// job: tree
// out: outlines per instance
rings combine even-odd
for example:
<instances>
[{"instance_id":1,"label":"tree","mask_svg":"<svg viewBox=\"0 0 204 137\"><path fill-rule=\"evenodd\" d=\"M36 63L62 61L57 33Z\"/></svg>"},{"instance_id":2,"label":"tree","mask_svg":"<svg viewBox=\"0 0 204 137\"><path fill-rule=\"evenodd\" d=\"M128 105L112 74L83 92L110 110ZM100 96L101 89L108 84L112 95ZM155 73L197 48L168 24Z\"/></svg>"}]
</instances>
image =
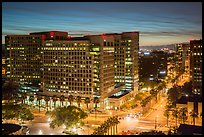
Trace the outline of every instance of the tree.
<instances>
[{"instance_id":1,"label":"tree","mask_svg":"<svg viewBox=\"0 0 204 137\"><path fill-rule=\"evenodd\" d=\"M33 120L34 118L34 116L29 109L25 108L22 108L20 112L19 113L19 117L22 121Z\"/></svg>"},{"instance_id":2,"label":"tree","mask_svg":"<svg viewBox=\"0 0 204 137\"><path fill-rule=\"evenodd\" d=\"M195 119L198 118L198 114L194 111L196 110L192 110L190 113L190 117L192 117L193 121L193 125L195 125Z\"/></svg>"},{"instance_id":3,"label":"tree","mask_svg":"<svg viewBox=\"0 0 204 137\"><path fill-rule=\"evenodd\" d=\"M63 105L64 100L65 102L65 96L63 95L60 96L61 108Z\"/></svg>"},{"instance_id":4,"label":"tree","mask_svg":"<svg viewBox=\"0 0 204 137\"><path fill-rule=\"evenodd\" d=\"M3 105L2 108L2 118L5 119L14 119L14 118L16 119L27 120L25 121L29 120L33 120L34 118L33 114L30 111L27 107L17 104L18 105L8 104L7 105Z\"/></svg>"},{"instance_id":5,"label":"tree","mask_svg":"<svg viewBox=\"0 0 204 137\"><path fill-rule=\"evenodd\" d=\"M86 103L87 109L88 111L88 106L90 102L91 102L89 97L86 97L84 101L85 105Z\"/></svg>"},{"instance_id":6,"label":"tree","mask_svg":"<svg viewBox=\"0 0 204 137\"><path fill-rule=\"evenodd\" d=\"M97 117L96 114L97 105L100 101L98 97L94 97L94 100L93 101L95 105L95 119Z\"/></svg>"},{"instance_id":7,"label":"tree","mask_svg":"<svg viewBox=\"0 0 204 137\"><path fill-rule=\"evenodd\" d=\"M74 98L73 95L69 95L68 100L70 104L71 107L73 100L74 102Z\"/></svg>"},{"instance_id":8,"label":"tree","mask_svg":"<svg viewBox=\"0 0 204 137\"><path fill-rule=\"evenodd\" d=\"M19 91L18 93L19 87L19 86L16 82L12 81L9 81L5 83L4 84L2 88L2 99L5 100L3 99L8 100L13 100L17 99L18 95Z\"/></svg>"},{"instance_id":9,"label":"tree","mask_svg":"<svg viewBox=\"0 0 204 137\"><path fill-rule=\"evenodd\" d=\"M161 131L153 131L155 130L148 132L142 132L138 135L166 135Z\"/></svg>"},{"instance_id":10,"label":"tree","mask_svg":"<svg viewBox=\"0 0 204 137\"><path fill-rule=\"evenodd\" d=\"M59 107L49 113L47 113L48 116L49 114L52 120L50 124L50 127L53 128L58 127L64 125L66 126L66 129L69 129L75 126L76 126L77 123L84 123L81 121L89 116L84 112L84 111L79 108L75 106L70 106L66 107Z\"/></svg>"},{"instance_id":11,"label":"tree","mask_svg":"<svg viewBox=\"0 0 204 137\"><path fill-rule=\"evenodd\" d=\"M109 135L110 124L109 119L104 122L104 127L105 125L107 129L106 133L107 131L108 135Z\"/></svg>"},{"instance_id":12,"label":"tree","mask_svg":"<svg viewBox=\"0 0 204 137\"><path fill-rule=\"evenodd\" d=\"M103 124L103 126L104 126L106 130L105 129L105 134L108 134L109 136L109 124L106 120Z\"/></svg>"},{"instance_id":13,"label":"tree","mask_svg":"<svg viewBox=\"0 0 204 137\"><path fill-rule=\"evenodd\" d=\"M107 131L107 126L104 124L106 123L102 123L99 127L94 130L96 130L96 134L99 135L105 135Z\"/></svg>"},{"instance_id":14,"label":"tree","mask_svg":"<svg viewBox=\"0 0 204 137\"><path fill-rule=\"evenodd\" d=\"M186 94L190 96L191 94L192 96L192 81L191 81L184 83L184 85L182 87L182 91Z\"/></svg>"},{"instance_id":15,"label":"tree","mask_svg":"<svg viewBox=\"0 0 204 137\"><path fill-rule=\"evenodd\" d=\"M94 97L94 100L93 101L95 105L95 108L97 108L97 105L100 101L98 97Z\"/></svg>"},{"instance_id":16,"label":"tree","mask_svg":"<svg viewBox=\"0 0 204 137\"><path fill-rule=\"evenodd\" d=\"M141 100L142 98L143 93L142 95L142 93L138 93L134 98L135 101Z\"/></svg>"},{"instance_id":17,"label":"tree","mask_svg":"<svg viewBox=\"0 0 204 137\"><path fill-rule=\"evenodd\" d=\"M109 126L111 130L111 135L113 135L113 130L112 129L113 125L113 121L111 120L113 120L111 116L107 121L109 124Z\"/></svg>"},{"instance_id":18,"label":"tree","mask_svg":"<svg viewBox=\"0 0 204 137\"><path fill-rule=\"evenodd\" d=\"M21 106L17 104L18 105L12 104L5 104L7 105L2 105L2 118L7 120L10 119L14 119L14 118L18 119L18 116L20 109L23 107Z\"/></svg>"},{"instance_id":19,"label":"tree","mask_svg":"<svg viewBox=\"0 0 204 137\"><path fill-rule=\"evenodd\" d=\"M39 112L40 112L40 108L42 96L41 95L37 95L37 99L39 108Z\"/></svg>"},{"instance_id":20,"label":"tree","mask_svg":"<svg viewBox=\"0 0 204 137\"><path fill-rule=\"evenodd\" d=\"M115 127L114 131L116 131L113 133L117 135L117 125L121 122L119 121L117 116L114 116L113 119L113 124Z\"/></svg>"},{"instance_id":21,"label":"tree","mask_svg":"<svg viewBox=\"0 0 204 137\"><path fill-rule=\"evenodd\" d=\"M186 106L185 108L181 108L179 112L179 118L181 118L183 124L185 124L185 122L187 119L187 111L188 113Z\"/></svg>"},{"instance_id":22,"label":"tree","mask_svg":"<svg viewBox=\"0 0 204 137\"><path fill-rule=\"evenodd\" d=\"M176 101L179 97L180 96L179 92L179 88L178 87L174 87L170 89L169 90L167 94L168 94L168 99L172 102Z\"/></svg>"},{"instance_id":23,"label":"tree","mask_svg":"<svg viewBox=\"0 0 204 137\"><path fill-rule=\"evenodd\" d=\"M168 124L170 113L170 109L166 109L164 112L164 116L167 117L167 126L168 128Z\"/></svg>"},{"instance_id":24,"label":"tree","mask_svg":"<svg viewBox=\"0 0 204 137\"><path fill-rule=\"evenodd\" d=\"M26 93L22 92L20 93L21 97L22 104L25 104L25 100L27 97Z\"/></svg>"},{"instance_id":25,"label":"tree","mask_svg":"<svg viewBox=\"0 0 204 137\"><path fill-rule=\"evenodd\" d=\"M174 108L172 114L173 118L174 117L176 121L176 128L177 126L178 113L179 114L178 108Z\"/></svg>"},{"instance_id":26,"label":"tree","mask_svg":"<svg viewBox=\"0 0 204 137\"><path fill-rule=\"evenodd\" d=\"M50 101L50 97L49 96L45 96L46 108L48 112L48 102Z\"/></svg>"},{"instance_id":27,"label":"tree","mask_svg":"<svg viewBox=\"0 0 204 137\"><path fill-rule=\"evenodd\" d=\"M29 95L29 103L30 101L33 105L34 97L32 94L30 97Z\"/></svg>"},{"instance_id":28,"label":"tree","mask_svg":"<svg viewBox=\"0 0 204 137\"><path fill-rule=\"evenodd\" d=\"M80 96L78 96L76 97L76 101L77 103L79 108L80 108L80 104L82 101Z\"/></svg>"},{"instance_id":29,"label":"tree","mask_svg":"<svg viewBox=\"0 0 204 137\"><path fill-rule=\"evenodd\" d=\"M119 123L118 117L116 116L112 117L109 117L105 122L104 120L104 124L103 122L99 127L94 129L93 135L103 135L107 133L109 136L109 129L111 129L111 135L117 134L117 126Z\"/></svg>"},{"instance_id":30,"label":"tree","mask_svg":"<svg viewBox=\"0 0 204 137\"><path fill-rule=\"evenodd\" d=\"M53 95L52 99L54 103L54 108L56 108L56 101L58 100L56 95Z\"/></svg>"}]
</instances>

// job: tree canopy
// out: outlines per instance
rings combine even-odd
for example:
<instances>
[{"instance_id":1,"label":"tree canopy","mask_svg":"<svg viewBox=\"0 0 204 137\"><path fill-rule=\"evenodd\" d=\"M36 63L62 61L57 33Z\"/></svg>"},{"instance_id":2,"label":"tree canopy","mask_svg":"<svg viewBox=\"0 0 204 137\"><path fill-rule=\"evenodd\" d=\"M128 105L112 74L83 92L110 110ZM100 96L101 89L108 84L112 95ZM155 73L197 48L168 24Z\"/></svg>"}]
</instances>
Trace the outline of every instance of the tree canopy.
<instances>
[{"instance_id":1,"label":"tree canopy","mask_svg":"<svg viewBox=\"0 0 204 137\"><path fill-rule=\"evenodd\" d=\"M2 118L5 119L14 119L29 120L33 120L34 118L34 116L29 109L24 106L20 105L6 104L8 105L3 105L2 108Z\"/></svg>"},{"instance_id":2,"label":"tree canopy","mask_svg":"<svg viewBox=\"0 0 204 137\"><path fill-rule=\"evenodd\" d=\"M142 132L138 135L166 135L161 131L153 131L155 130L148 132Z\"/></svg>"},{"instance_id":3,"label":"tree canopy","mask_svg":"<svg viewBox=\"0 0 204 137\"><path fill-rule=\"evenodd\" d=\"M175 86L176 87L174 87L170 89L169 88L168 95L168 99L172 102L176 101L180 96L180 88Z\"/></svg>"},{"instance_id":4,"label":"tree canopy","mask_svg":"<svg viewBox=\"0 0 204 137\"><path fill-rule=\"evenodd\" d=\"M18 95L18 91L19 87L17 83L12 81L9 81L5 83L4 84L2 88L2 99L11 100L17 99Z\"/></svg>"},{"instance_id":5,"label":"tree canopy","mask_svg":"<svg viewBox=\"0 0 204 137\"><path fill-rule=\"evenodd\" d=\"M79 123L83 124L82 119L84 119L88 116L84 111L79 108L75 106L69 106L65 107L59 107L52 111L46 114L50 116L52 120L50 124L51 129L52 128L59 127L63 125L67 126L66 127L66 129L68 129L74 126L78 123Z\"/></svg>"}]
</instances>

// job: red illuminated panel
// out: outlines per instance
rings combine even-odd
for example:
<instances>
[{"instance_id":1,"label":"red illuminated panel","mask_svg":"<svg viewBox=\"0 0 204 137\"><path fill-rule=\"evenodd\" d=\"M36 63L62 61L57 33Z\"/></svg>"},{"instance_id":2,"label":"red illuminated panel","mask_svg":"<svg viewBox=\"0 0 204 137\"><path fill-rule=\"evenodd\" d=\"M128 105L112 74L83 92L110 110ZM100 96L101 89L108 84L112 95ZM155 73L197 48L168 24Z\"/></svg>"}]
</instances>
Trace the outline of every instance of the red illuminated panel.
<instances>
[{"instance_id":1,"label":"red illuminated panel","mask_svg":"<svg viewBox=\"0 0 204 137\"><path fill-rule=\"evenodd\" d=\"M106 36L103 34L100 35L103 37L103 40L106 40Z\"/></svg>"},{"instance_id":2,"label":"red illuminated panel","mask_svg":"<svg viewBox=\"0 0 204 137\"><path fill-rule=\"evenodd\" d=\"M71 36L67 36L67 39L71 39Z\"/></svg>"},{"instance_id":3,"label":"red illuminated panel","mask_svg":"<svg viewBox=\"0 0 204 137\"><path fill-rule=\"evenodd\" d=\"M50 36L54 36L54 32L50 32Z\"/></svg>"},{"instance_id":4,"label":"red illuminated panel","mask_svg":"<svg viewBox=\"0 0 204 137\"><path fill-rule=\"evenodd\" d=\"M43 41L46 40L46 35L42 35L42 39Z\"/></svg>"}]
</instances>

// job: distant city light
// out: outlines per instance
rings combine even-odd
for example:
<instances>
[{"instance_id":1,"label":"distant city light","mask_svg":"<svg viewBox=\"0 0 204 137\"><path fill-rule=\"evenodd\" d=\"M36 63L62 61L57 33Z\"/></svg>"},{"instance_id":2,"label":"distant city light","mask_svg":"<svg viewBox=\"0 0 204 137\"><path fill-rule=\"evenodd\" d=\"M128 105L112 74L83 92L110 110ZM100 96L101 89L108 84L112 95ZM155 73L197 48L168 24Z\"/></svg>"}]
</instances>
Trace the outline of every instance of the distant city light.
<instances>
[{"instance_id":1,"label":"distant city light","mask_svg":"<svg viewBox=\"0 0 204 137\"><path fill-rule=\"evenodd\" d=\"M160 71L160 74L165 74L167 72L165 71Z\"/></svg>"},{"instance_id":2,"label":"distant city light","mask_svg":"<svg viewBox=\"0 0 204 137\"><path fill-rule=\"evenodd\" d=\"M150 55L150 53L148 52L144 52L144 55Z\"/></svg>"},{"instance_id":3,"label":"distant city light","mask_svg":"<svg viewBox=\"0 0 204 137\"><path fill-rule=\"evenodd\" d=\"M154 78L149 78L150 81L154 80Z\"/></svg>"}]
</instances>

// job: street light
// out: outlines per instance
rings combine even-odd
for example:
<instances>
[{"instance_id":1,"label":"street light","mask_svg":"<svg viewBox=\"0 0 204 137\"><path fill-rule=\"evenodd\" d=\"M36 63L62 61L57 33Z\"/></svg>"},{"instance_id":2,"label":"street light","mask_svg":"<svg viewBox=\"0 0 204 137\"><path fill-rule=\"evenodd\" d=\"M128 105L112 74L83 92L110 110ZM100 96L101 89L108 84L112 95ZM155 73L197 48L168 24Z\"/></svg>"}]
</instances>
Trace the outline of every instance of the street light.
<instances>
[{"instance_id":1,"label":"street light","mask_svg":"<svg viewBox=\"0 0 204 137\"><path fill-rule=\"evenodd\" d=\"M48 122L52 121L50 120L52 119L48 118Z\"/></svg>"},{"instance_id":2,"label":"street light","mask_svg":"<svg viewBox=\"0 0 204 137\"><path fill-rule=\"evenodd\" d=\"M72 128L73 133L74 132L78 131L77 130L76 127Z\"/></svg>"},{"instance_id":3,"label":"street light","mask_svg":"<svg viewBox=\"0 0 204 137\"><path fill-rule=\"evenodd\" d=\"M155 119L155 131L157 127L157 120L158 116L156 116Z\"/></svg>"},{"instance_id":4,"label":"street light","mask_svg":"<svg viewBox=\"0 0 204 137\"><path fill-rule=\"evenodd\" d=\"M39 129L39 133L37 134L42 135L43 134L41 129L40 131Z\"/></svg>"}]
</instances>

